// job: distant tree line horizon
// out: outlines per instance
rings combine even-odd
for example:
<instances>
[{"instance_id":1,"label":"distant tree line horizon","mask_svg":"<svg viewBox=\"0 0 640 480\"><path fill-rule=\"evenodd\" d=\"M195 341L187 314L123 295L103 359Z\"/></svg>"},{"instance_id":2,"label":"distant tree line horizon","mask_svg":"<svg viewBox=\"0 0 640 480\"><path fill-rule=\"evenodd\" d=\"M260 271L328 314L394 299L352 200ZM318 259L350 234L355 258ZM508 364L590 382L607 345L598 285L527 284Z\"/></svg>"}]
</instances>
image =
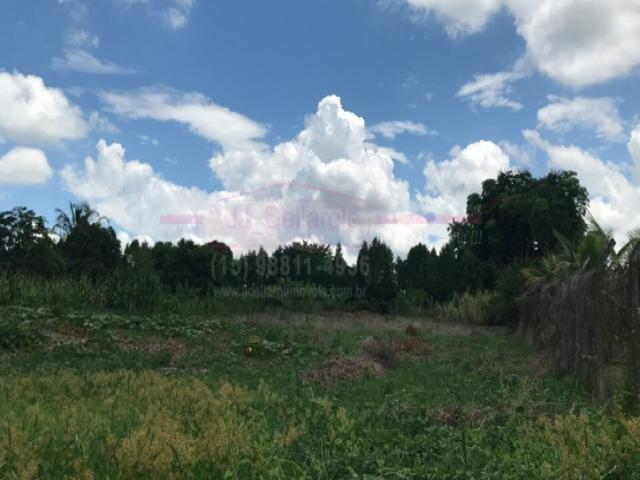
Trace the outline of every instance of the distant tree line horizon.
<instances>
[{"instance_id":1,"label":"distant tree line horizon","mask_svg":"<svg viewBox=\"0 0 640 480\"><path fill-rule=\"evenodd\" d=\"M405 258L395 258L391 249L379 237L363 242L354 265L346 263L341 245L331 246L319 243L295 242L281 246L270 254L262 248L235 257L230 247L216 240L203 244L184 239L175 243L161 242L150 245L135 240L122 249L115 232L106 219L87 204L71 204L68 211L58 210L55 225L48 229L46 219L24 206L0 213L0 272L10 277L16 275L46 278L88 279L93 282L101 282L115 277L132 285L149 284L168 293L188 289L199 295L206 295L214 289L226 287L250 287L291 283L329 288L333 287L366 289L365 308L393 312L401 300L418 306L449 301L456 294L489 290L497 292L496 316L507 318L514 298L524 287L519 270L560 248L557 231L570 242L577 243L585 234L587 227L585 219L589 201L588 192L580 183L575 172L554 171L535 179L529 171L506 171L482 182L482 190L468 195L465 219L448 225L449 240L439 251L421 243L411 248Z\"/></svg>"}]
</instances>

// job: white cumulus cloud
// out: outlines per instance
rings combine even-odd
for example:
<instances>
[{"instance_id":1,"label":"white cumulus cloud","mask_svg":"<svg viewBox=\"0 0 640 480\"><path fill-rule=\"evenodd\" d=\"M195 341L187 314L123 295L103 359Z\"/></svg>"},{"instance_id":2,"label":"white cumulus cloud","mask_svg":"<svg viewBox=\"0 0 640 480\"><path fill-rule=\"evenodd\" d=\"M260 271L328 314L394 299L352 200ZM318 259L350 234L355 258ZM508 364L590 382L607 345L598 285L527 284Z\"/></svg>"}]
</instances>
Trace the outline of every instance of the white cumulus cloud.
<instances>
[{"instance_id":1,"label":"white cumulus cloud","mask_svg":"<svg viewBox=\"0 0 640 480\"><path fill-rule=\"evenodd\" d=\"M178 96L190 105L197 104L196 111L205 110L198 123L184 118L182 105L160 94L160 98L146 99L141 103L141 117L182 121L190 125L193 131L221 145L223 151L211 159L211 166L225 186L225 190L211 192L179 185L162 178L149 164L126 159L123 146L100 141L96 158L87 158L82 168L67 165L61 174L68 189L112 219L133 236L141 235L158 240L175 240L184 236L201 241L217 239L227 242L238 252L263 245L271 249L294 238L314 239L329 243L342 242L353 255L362 240L379 235L399 254L405 253L415 243L426 240L428 227L411 200L407 182L395 178L393 168L399 154L369 142L364 119L344 109L338 97L330 96L320 102L316 113L307 117L304 129L292 140L271 147L253 139L264 131L261 125L223 109L221 114L246 126L241 135L207 125L204 119L211 108L215 118L222 110L199 95ZM127 95L110 99L120 113L126 114L133 111Z\"/></svg>"},{"instance_id":2,"label":"white cumulus cloud","mask_svg":"<svg viewBox=\"0 0 640 480\"><path fill-rule=\"evenodd\" d=\"M88 126L84 120L80 109L72 105L61 90L46 86L42 78L32 75L24 75L17 72L11 73L0 71L0 136L18 143L53 143L64 140L83 138L87 134Z\"/></svg>"},{"instance_id":3,"label":"white cumulus cloud","mask_svg":"<svg viewBox=\"0 0 640 480\"><path fill-rule=\"evenodd\" d=\"M640 51L637 47L637 40L640 36L640 3L635 0L412 0L405 0L414 10L435 14L444 24L451 35L469 34L483 30L491 17L505 8L513 17L518 34L524 39L527 49L527 55L540 71L566 85L580 87L601 83L627 74L640 64Z\"/></svg>"},{"instance_id":4,"label":"white cumulus cloud","mask_svg":"<svg viewBox=\"0 0 640 480\"><path fill-rule=\"evenodd\" d=\"M525 131L524 135L527 140L548 155L550 168L574 171L577 173L582 185L586 187L590 195L590 211L598 222L604 227L612 229L619 246L625 243L627 234L634 229L640 227L640 213L636 207L640 202L640 187L632 182L624 175L623 165L603 160L593 153L585 151L577 146L555 145L543 139L537 131Z\"/></svg>"},{"instance_id":5,"label":"white cumulus cloud","mask_svg":"<svg viewBox=\"0 0 640 480\"><path fill-rule=\"evenodd\" d=\"M440 237L445 238L447 233L447 226L453 219L460 220L466 216L466 204L468 195L472 193L480 193L483 181L489 178L495 178L499 172L511 169L510 159L500 146L490 141L480 141L469 145L465 148L455 147L451 150L450 159L438 162L432 160L428 160L424 169L426 181L425 193L418 195L418 199L423 211L438 227L437 231Z\"/></svg>"},{"instance_id":6,"label":"white cumulus cloud","mask_svg":"<svg viewBox=\"0 0 640 480\"><path fill-rule=\"evenodd\" d=\"M38 149L21 147L16 147L11 150L0 158L0 184L11 185L41 185L47 183L52 176L53 172L49 164L45 153Z\"/></svg>"},{"instance_id":7,"label":"white cumulus cloud","mask_svg":"<svg viewBox=\"0 0 640 480\"><path fill-rule=\"evenodd\" d=\"M328 202L341 202L332 193L339 192L359 198L363 207L372 209L395 210L408 207L409 192L406 183L396 179L393 174L394 161L400 159L394 151L367 141L368 135L364 119L343 108L339 96L328 96L320 102L316 113L307 118L305 128L292 140L270 147L259 145L255 148L231 149L213 157L210 163L213 170L228 189L259 188L266 184L296 180L322 188L315 194Z\"/></svg>"}]
</instances>

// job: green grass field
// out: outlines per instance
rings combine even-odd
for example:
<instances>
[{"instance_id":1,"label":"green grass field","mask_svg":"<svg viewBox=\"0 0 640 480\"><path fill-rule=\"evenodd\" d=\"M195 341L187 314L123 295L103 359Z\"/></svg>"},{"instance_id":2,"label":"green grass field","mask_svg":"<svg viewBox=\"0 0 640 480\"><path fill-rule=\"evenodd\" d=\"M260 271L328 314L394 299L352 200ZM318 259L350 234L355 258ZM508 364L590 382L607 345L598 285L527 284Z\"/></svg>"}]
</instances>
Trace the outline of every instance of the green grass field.
<instances>
[{"instance_id":1,"label":"green grass field","mask_svg":"<svg viewBox=\"0 0 640 480\"><path fill-rule=\"evenodd\" d=\"M227 319L168 316L147 317L54 312L43 309L7 308L0 309L0 478L307 478L311 479L572 478L640 478L640 420L622 415L614 402L604 407L592 403L588 391L575 379L546 376L535 353L505 331L359 314L293 315L277 314Z\"/></svg>"}]
</instances>

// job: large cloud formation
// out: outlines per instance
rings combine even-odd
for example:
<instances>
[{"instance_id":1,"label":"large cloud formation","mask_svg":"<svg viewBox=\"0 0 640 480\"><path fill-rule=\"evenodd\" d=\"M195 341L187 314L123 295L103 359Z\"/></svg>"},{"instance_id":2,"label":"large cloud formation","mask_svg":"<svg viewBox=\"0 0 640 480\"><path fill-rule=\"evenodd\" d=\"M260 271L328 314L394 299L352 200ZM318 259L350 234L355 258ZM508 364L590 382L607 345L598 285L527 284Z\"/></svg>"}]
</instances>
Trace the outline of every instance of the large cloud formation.
<instances>
[{"instance_id":1,"label":"large cloud formation","mask_svg":"<svg viewBox=\"0 0 640 480\"><path fill-rule=\"evenodd\" d=\"M450 35L456 36L478 32L484 29L491 18L501 10L507 10L514 18L517 31L526 43L528 56L541 72L562 83L574 87L581 87L601 83L626 74L640 64L640 51L637 47L637 40L640 36L640 3L635 0L415 0L404 0L416 11L433 13L444 23Z\"/></svg>"},{"instance_id":2,"label":"large cloud formation","mask_svg":"<svg viewBox=\"0 0 640 480\"><path fill-rule=\"evenodd\" d=\"M201 242L217 238L242 251L262 245L271 248L297 238L333 243L341 241L353 255L362 240L378 235L388 242L397 253L404 253L415 243L425 240L429 227L412 202L407 182L397 179L394 174L394 163L400 157L396 152L370 142L364 119L344 109L338 96L328 96L320 102L316 113L307 118L304 129L292 140L270 147L261 140L265 130L262 126L240 115L217 106L201 95L143 91L127 94L104 94L103 99L120 115L184 122L196 133L219 144L223 150L209 161L213 171L223 182L225 190L211 193L198 188L189 188L172 183L158 175L150 165L126 158L122 145L99 142L96 157L87 158L82 169L68 165L61 173L68 189L79 197L92 203L96 208L133 234L160 240L175 240L185 235Z\"/></svg>"}]
</instances>

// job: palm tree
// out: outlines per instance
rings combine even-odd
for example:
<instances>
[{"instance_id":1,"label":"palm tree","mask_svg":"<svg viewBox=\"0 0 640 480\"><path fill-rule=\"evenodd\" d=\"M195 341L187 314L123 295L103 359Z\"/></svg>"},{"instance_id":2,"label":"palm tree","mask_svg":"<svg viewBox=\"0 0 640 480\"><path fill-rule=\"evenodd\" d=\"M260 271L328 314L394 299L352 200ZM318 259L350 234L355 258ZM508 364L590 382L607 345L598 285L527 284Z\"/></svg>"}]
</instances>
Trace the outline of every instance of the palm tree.
<instances>
[{"instance_id":1,"label":"palm tree","mask_svg":"<svg viewBox=\"0 0 640 480\"><path fill-rule=\"evenodd\" d=\"M627 264L629 255L640 241L640 230L632 234L629 241L618 253L615 249L615 242L612 232L603 228L593 217L589 215L589 226L584 236L575 244L555 229L553 233L559 242L561 249L559 253L555 255L551 254L544 257L531 267L525 268L522 272L530 285L536 285L572 272L583 272L598 268L605 268L613 271Z\"/></svg>"},{"instance_id":2,"label":"palm tree","mask_svg":"<svg viewBox=\"0 0 640 480\"><path fill-rule=\"evenodd\" d=\"M560 276L571 269L571 263L567 261L561 256L552 254L543 257L532 266L522 269L522 272L526 280L529 285L535 285L549 281Z\"/></svg>"},{"instance_id":3,"label":"palm tree","mask_svg":"<svg viewBox=\"0 0 640 480\"><path fill-rule=\"evenodd\" d=\"M568 239L558 232L554 230L554 234L558 240L562 248L561 256L570 266L574 270L583 271L598 267L615 268L619 265L618 255L615 250L615 242L611 231L603 229L594 218L590 216L588 229L584 236L579 240L575 248Z\"/></svg>"},{"instance_id":4,"label":"palm tree","mask_svg":"<svg viewBox=\"0 0 640 480\"><path fill-rule=\"evenodd\" d=\"M100 216L98 212L93 209L85 202L77 204L70 202L69 207L69 214L60 209L56 209L56 223L54 229L63 237L65 237L75 228L82 225L89 225L109 221L104 217Z\"/></svg>"},{"instance_id":5,"label":"palm tree","mask_svg":"<svg viewBox=\"0 0 640 480\"><path fill-rule=\"evenodd\" d=\"M631 258L630 258L633 252L638 245L640 245L640 229L636 229L629 234L627 242L620 250L617 255L618 255L618 262L622 265L628 265Z\"/></svg>"}]
</instances>

